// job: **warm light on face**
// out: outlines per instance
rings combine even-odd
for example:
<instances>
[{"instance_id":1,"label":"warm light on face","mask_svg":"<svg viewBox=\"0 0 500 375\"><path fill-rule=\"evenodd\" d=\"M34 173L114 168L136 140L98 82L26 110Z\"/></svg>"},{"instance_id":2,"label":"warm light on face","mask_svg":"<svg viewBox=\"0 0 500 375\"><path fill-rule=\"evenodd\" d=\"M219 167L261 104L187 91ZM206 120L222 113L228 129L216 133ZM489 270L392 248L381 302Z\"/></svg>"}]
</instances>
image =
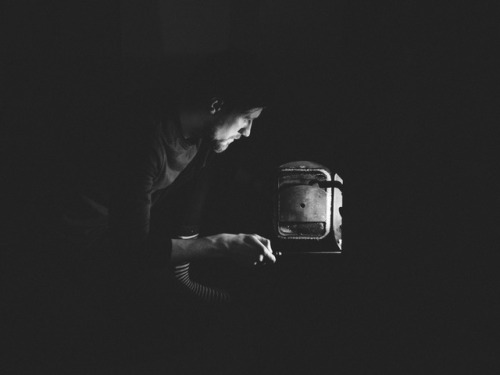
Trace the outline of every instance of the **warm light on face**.
<instances>
[{"instance_id":1,"label":"warm light on face","mask_svg":"<svg viewBox=\"0 0 500 375\"><path fill-rule=\"evenodd\" d=\"M214 150L218 153L225 151L231 143L243 137L250 137L253 121L259 117L262 112L263 108L255 108L243 113L233 114L227 116L217 125L214 128L213 134L211 138L214 143Z\"/></svg>"}]
</instances>

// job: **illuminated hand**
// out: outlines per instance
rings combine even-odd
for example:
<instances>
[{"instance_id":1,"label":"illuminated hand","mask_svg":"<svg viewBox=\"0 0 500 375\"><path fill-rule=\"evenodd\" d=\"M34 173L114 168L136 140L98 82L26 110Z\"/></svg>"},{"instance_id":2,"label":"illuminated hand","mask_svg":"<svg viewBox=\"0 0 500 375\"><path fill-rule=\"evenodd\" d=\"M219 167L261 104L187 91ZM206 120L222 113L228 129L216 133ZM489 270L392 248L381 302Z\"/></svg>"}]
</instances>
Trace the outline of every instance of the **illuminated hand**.
<instances>
[{"instance_id":1,"label":"illuminated hand","mask_svg":"<svg viewBox=\"0 0 500 375\"><path fill-rule=\"evenodd\" d=\"M245 266L250 266L259 264L274 263L276 262L276 257L273 253L271 246L270 240L263 237L257 234L220 234L213 237L224 253L224 255Z\"/></svg>"}]
</instances>

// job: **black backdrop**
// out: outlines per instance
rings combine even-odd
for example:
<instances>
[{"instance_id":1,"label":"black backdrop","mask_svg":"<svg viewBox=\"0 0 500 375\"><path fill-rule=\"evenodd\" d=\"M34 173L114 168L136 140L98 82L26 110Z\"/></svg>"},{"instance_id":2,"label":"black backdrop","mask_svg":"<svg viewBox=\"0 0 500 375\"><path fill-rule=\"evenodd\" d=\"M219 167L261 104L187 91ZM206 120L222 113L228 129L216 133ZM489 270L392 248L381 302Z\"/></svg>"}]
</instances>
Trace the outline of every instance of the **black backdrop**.
<instances>
[{"instance_id":1,"label":"black backdrop","mask_svg":"<svg viewBox=\"0 0 500 375\"><path fill-rule=\"evenodd\" d=\"M246 287L254 300L274 313L273 335L260 334L276 348L277 369L323 373L324 368L354 373L374 368L411 373L440 373L460 368L483 373L493 370L494 352L488 345L490 304L493 297L493 273L486 262L488 218L477 198L486 193L486 185L477 183L479 176L493 176L489 165L494 145L480 127L493 119L482 107L491 99L482 96L482 83L488 80L490 25L482 20L480 10L465 5L427 6L411 1L392 3L334 1L325 6L308 2L215 2L210 5L194 2L71 2L46 4L34 1L21 1L4 6L6 45L3 62L3 97L8 169L9 202L21 206L43 182L46 165L58 165L54 148L79 116L117 93L154 85L156 74L175 81L185 61L204 53L233 46L248 48L264 57L277 74L277 100L255 124L252 137L235 145L220 157L216 183L206 210L207 232L260 232L270 235L270 203L265 188L278 164L294 160L319 161L345 178L345 252L342 256L284 257L274 268L248 275ZM22 317L30 303L21 298L28 287L25 264L30 264L15 247L6 246L3 277L7 288L6 308L13 316ZM18 208L13 213L17 229L25 218ZM21 361L35 349L28 345L24 354L13 355ZM481 222L481 233L475 233L475 222ZM32 317L32 327L37 327L35 312Z\"/></svg>"}]
</instances>

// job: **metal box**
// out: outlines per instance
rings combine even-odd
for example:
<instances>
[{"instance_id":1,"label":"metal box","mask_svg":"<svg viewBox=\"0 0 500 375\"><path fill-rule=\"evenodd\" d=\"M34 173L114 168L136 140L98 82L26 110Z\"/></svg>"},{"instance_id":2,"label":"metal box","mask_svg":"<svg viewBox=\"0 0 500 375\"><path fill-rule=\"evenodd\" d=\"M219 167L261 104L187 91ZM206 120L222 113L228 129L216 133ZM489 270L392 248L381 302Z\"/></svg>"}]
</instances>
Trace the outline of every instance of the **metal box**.
<instances>
[{"instance_id":1,"label":"metal box","mask_svg":"<svg viewBox=\"0 0 500 375\"><path fill-rule=\"evenodd\" d=\"M278 181L275 208L275 228L278 238L285 239L310 239L319 240L324 238L330 233L332 218L332 188L319 186L332 180L330 172L327 168L317 163L306 161L297 161L281 165L278 170Z\"/></svg>"}]
</instances>

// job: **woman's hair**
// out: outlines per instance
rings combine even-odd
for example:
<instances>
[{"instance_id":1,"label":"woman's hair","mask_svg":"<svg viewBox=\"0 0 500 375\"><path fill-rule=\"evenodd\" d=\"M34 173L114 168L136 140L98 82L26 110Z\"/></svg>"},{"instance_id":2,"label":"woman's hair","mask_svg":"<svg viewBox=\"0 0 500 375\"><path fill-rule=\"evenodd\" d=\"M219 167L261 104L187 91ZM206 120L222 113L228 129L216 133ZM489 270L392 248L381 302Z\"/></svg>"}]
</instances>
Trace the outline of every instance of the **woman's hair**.
<instances>
[{"instance_id":1,"label":"woman's hair","mask_svg":"<svg viewBox=\"0 0 500 375\"><path fill-rule=\"evenodd\" d=\"M258 57L242 51L234 50L229 50L202 59L196 66L186 82L185 99L191 101L197 102L201 104L210 102L212 98L217 97L223 99L226 112L244 112L254 108L268 106L271 98L271 75L263 63Z\"/></svg>"}]
</instances>

